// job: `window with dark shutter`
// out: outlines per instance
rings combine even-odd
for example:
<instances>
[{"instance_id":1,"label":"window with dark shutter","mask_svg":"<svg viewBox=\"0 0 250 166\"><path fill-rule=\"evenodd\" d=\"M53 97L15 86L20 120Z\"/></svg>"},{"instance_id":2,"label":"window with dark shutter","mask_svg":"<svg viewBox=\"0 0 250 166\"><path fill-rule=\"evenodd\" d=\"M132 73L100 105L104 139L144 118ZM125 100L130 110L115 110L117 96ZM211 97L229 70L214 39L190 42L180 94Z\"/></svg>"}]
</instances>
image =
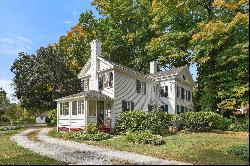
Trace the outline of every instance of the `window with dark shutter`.
<instances>
[{"instance_id":1,"label":"window with dark shutter","mask_svg":"<svg viewBox=\"0 0 250 166\"><path fill-rule=\"evenodd\" d=\"M180 95L180 88L181 87L177 86L177 97L181 96Z\"/></svg>"},{"instance_id":2,"label":"window with dark shutter","mask_svg":"<svg viewBox=\"0 0 250 166\"><path fill-rule=\"evenodd\" d=\"M113 72L110 72L109 75L109 87L112 88L113 86Z\"/></svg>"},{"instance_id":3,"label":"window with dark shutter","mask_svg":"<svg viewBox=\"0 0 250 166\"><path fill-rule=\"evenodd\" d=\"M186 89L186 96L185 97L187 101L188 99L188 91Z\"/></svg>"},{"instance_id":4,"label":"window with dark shutter","mask_svg":"<svg viewBox=\"0 0 250 166\"><path fill-rule=\"evenodd\" d=\"M165 92L164 96L167 97L168 97L168 86L165 86Z\"/></svg>"},{"instance_id":5,"label":"window with dark shutter","mask_svg":"<svg viewBox=\"0 0 250 166\"><path fill-rule=\"evenodd\" d=\"M191 92L189 90L188 92L188 101L190 101L191 96Z\"/></svg>"},{"instance_id":6,"label":"window with dark shutter","mask_svg":"<svg viewBox=\"0 0 250 166\"><path fill-rule=\"evenodd\" d=\"M131 102L131 110L134 110L134 102Z\"/></svg>"},{"instance_id":7,"label":"window with dark shutter","mask_svg":"<svg viewBox=\"0 0 250 166\"><path fill-rule=\"evenodd\" d=\"M164 91L163 87L161 87L160 92L160 97L164 97Z\"/></svg>"},{"instance_id":8,"label":"window with dark shutter","mask_svg":"<svg viewBox=\"0 0 250 166\"><path fill-rule=\"evenodd\" d=\"M180 109L178 104L177 107L177 112L175 113L179 114L180 113Z\"/></svg>"},{"instance_id":9,"label":"window with dark shutter","mask_svg":"<svg viewBox=\"0 0 250 166\"><path fill-rule=\"evenodd\" d=\"M144 94L146 94L146 83L144 81L143 85L144 83Z\"/></svg>"},{"instance_id":10,"label":"window with dark shutter","mask_svg":"<svg viewBox=\"0 0 250 166\"><path fill-rule=\"evenodd\" d=\"M184 89L185 88L181 88L181 98L184 99L185 98Z\"/></svg>"},{"instance_id":11,"label":"window with dark shutter","mask_svg":"<svg viewBox=\"0 0 250 166\"><path fill-rule=\"evenodd\" d=\"M164 106L165 105L161 105L160 107L160 111L164 112L165 111Z\"/></svg>"},{"instance_id":12,"label":"window with dark shutter","mask_svg":"<svg viewBox=\"0 0 250 166\"><path fill-rule=\"evenodd\" d=\"M136 80L136 92L139 93L140 93L141 87L140 81L138 80Z\"/></svg>"},{"instance_id":13,"label":"window with dark shutter","mask_svg":"<svg viewBox=\"0 0 250 166\"><path fill-rule=\"evenodd\" d=\"M181 106L180 108L180 112L183 113L184 113L184 106Z\"/></svg>"},{"instance_id":14,"label":"window with dark shutter","mask_svg":"<svg viewBox=\"0 0 250 166\"><path fill-rule=\"evenodd\" d=\"M168 113L168 105L166 103L164 110L164 111Z\"/></svg>"},{"instance_id":15,"label":"window with dark shutter","mask_svg":"<svg viewBox=\"0 0 250 166\"><path fill-rule=\"evenodd\" d=\"M98 86L100 90L103 89L103 75L102 75L100 76L99 77L98 82Z\"/></svg>"},{"instance_id":16,"label":"window with dark shutter","mask_svg":"<svg viewBox=\"0 0 250 166\"><path fill-rule=\"evenodd\" d=\"M124 100L122 100L122 111L127 111L127 102Z\"/></svg>"},{"instance_id":17,"label":"window with dark shutter","mask_svg":"<svg viewBox=\"0 0 250 166\"><path fill-rule=\"evenodd\" d=\"M152 108L150 104L148 104L148 111L151 112L152 112Z\"/></svg>"}]
</instances>

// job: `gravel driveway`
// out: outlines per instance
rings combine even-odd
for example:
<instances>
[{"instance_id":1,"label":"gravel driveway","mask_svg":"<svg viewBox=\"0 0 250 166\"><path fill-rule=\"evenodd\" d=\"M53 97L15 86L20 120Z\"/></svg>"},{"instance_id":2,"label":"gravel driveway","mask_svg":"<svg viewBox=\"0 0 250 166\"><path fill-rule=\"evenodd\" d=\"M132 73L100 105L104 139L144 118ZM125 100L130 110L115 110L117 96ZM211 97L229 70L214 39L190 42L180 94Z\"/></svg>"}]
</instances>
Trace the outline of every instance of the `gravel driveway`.
<instances>
[{"instance_id":1,"label":"gravel driveway","mask_svg":"<svg viewBox=\"0 0 250 166\"><path fill-rule=\"evenodd\" d=\"M136 164L151 165L151 164L156 165L191 165L191 163L187 163L169 160L165 160L153 157L151 157L134 153L121 151L98 147L99 146L89 145L85 144L71 141L67 141L60 139L50 137L46 134L48 134L49 128L44 128L39 132L38 137L41 142L36 142L28 139L26 135L27 134L37 129L28 129L22 132L15 135L10 138L13 140L19 145L26 148L43 155L47 156L56 160L65 162L69 164L80 165L113 165L112 160L117 160L126 161L130 163Z\"/></svg>"}]
</instances>

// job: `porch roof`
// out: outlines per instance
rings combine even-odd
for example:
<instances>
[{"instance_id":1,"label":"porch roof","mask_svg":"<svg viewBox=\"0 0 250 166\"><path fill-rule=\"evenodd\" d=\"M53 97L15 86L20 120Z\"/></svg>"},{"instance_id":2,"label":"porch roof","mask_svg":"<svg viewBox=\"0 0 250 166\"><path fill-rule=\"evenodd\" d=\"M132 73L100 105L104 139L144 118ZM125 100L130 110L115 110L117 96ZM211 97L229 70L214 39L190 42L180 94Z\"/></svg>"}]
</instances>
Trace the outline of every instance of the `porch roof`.
<instances>
[{"instance_id":1,"label":"porch roof","mask_svg":"<svg viewBox=\"0 0 250 166\"><path fill-rule=\"evenodd\" d=\"M88 91L82 92L67 96L54 100L56 101L60 101L73 98L78 97L90 97L88 98L94 97L101 98L107 100L113 100L112 98L100 92L98 92L94 90L90 90Z\"/></svg>"}]
</instances>

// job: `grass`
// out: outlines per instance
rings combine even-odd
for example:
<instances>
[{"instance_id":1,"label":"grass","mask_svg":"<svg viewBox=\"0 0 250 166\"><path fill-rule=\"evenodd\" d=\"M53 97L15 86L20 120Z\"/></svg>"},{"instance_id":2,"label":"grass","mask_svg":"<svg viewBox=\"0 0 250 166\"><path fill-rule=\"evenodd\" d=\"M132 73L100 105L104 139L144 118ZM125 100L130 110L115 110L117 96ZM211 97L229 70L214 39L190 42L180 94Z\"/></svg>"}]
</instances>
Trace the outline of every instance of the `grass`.
<instances>
[{"instance_id":1,"label":"grass","mask_svg":"<svg viewBox=\"0 0 250 166\"><path fill-rule=\"evenodd\" d=\"M226 153L226 149L231 146L246 143L248 143L248 132L230 132L228 131L224 132L220 132L215 132L193 133L179 133L176 135L165 136L164 139L166 142L166 144L158 146L140 144L128 143L123 136L118 138L115 138L111 140L95 141L81 141L85 143L96 145L124 151L135 152L160 158L170 160L176 160L178 161L189 162L193 164L208 165L245 165L249 163ZM57 137L56 130L52 130L49 134L55 137Z\"/></svg>"},{"instance_id":2,"label":"grass","mask_svg":"<svg viewBox=\"0 0 250 166\"><path fill-rule=\"evenodd\" d=\"M10 137L14 134L15 134L19 131L7 131L9 132L0 133L0 139L1 137L0 146L0 165L60 165L65 164L65 163L57 161L53 159L46 157L43 156L33 152L27 149L23 148L19 146L14 142L10 141Z\"/></svg>"}]
</instances>

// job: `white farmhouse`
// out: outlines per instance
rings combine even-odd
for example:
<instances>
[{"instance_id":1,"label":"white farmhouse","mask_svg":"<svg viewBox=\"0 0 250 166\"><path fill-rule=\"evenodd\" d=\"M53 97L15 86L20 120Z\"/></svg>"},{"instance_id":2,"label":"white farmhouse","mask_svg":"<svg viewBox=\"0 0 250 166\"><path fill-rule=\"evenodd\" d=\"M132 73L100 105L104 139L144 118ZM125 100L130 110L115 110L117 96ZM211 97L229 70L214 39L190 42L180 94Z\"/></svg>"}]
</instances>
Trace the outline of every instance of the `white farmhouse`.
<instances>
[{"instance_id":1,"label":"white farmhouse","mask_svg":"<svg viewBox=\"0 0 250 166\"><path fill-rule=\"evenodd\" d=\"M176 114L193 110L192 95L192 91L195 84L189 71L187 66L182 67L163 72L157 72L156 62L150 62L150 74L146 75L126 67L106 60L101 57L101 43L95 40L91 42L91 56L78 75L78 77L82 82L82 92L58 99L57 100L57 129L60 130L70 130L69 131L82 129L89 123L97 123L101 130L110 131L114 126L116 120L121 112L129 110L136 110L153 111L158 110L167 112L171 114Z\"/></svg>"}]
</instances>

